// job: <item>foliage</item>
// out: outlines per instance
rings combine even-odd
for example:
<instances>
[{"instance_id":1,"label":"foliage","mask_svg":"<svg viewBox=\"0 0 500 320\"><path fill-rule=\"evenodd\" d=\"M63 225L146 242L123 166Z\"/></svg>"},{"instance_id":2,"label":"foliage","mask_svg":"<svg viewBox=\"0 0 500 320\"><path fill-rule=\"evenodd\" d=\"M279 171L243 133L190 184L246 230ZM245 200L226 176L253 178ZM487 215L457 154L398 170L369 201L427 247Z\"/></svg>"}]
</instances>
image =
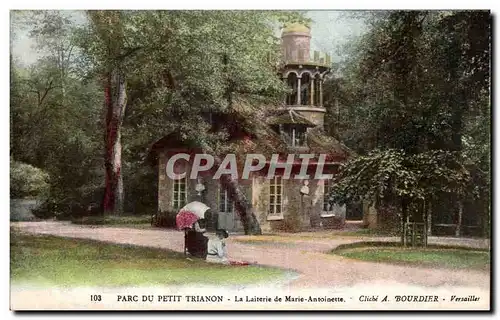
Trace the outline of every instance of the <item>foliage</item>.
<instances>
[{"instance_id":1,"label":"foliage","mask_svg":"<svg viewBox=\"0 0 500 320\"><path fill-rule=\"evenodd\" d=\"M486 11L386 11L369 17L370 30L353 45L350 59L342 69L341 76L325 84L325 104L329 111L326 121L326 129L360 154L360 158L347 165L339 177L337 201L364 198L372 202L389 203L402 209L402 205L417 201L442 201L453 198L452 207L459 208L464 201L474 201L473 215L479 216L489 215L490 159L490 49L491 15ZM434 215L444 215L442 211Z\"/></svg>"},{"instance_id":2,"label":"foliage","mask_svg":"<svg viewBox=\"0 0 500 320\"><path fill-rule=\"evenodd\" d=\"M276 27L293 21L308 22L302 12L268 11L128 11L92 11L78 23L65 11L34 11L13 13L15 27L12 34L16 37L20 21L28 29L42 55L34 65L24 66L11 56L11 157L41 169L50 175L50 198L45 207L48 214L68 217L88 214L90 207L101 204L105 177L102 141L105 115L102 108L104 101L102 74L118 64L126 79L128 101L122 131L123 182L126 192L124 211L139 214L156 212L157 192L157 168L148 167L145 161L152 143L174 130L183 138L218 152L227 132L210 132L210 115L216 113L231 114L236 101L245 100L256 110L281 101L287 89L275 74L280 65L280 43L276 35ZM378 11L365 19L370 31L353 43L350 58L339 67L339 75L324 84L326 115L325 129L362 156L348 164L339 178L337 201L361 198L397 203L453 195L454 199L473 198L478 212L489 213L490 189L490 109L490 49L491 17L488 11Z\"/></svg>"},{"instance_id":3,"label":"foliage","mask_svg":"<svg viewBox=\"0 0 500 320\"><path fill-rule=\"evenodd\" d=\"M76 224L89 225L116 225L120 226L144 224L151 224L151 216L147 215L123 216L113 216L109 215L105 216L100 215L98 216L88 216L77 218L72 218L72 223Z\"/></svg>"},{"instance_id":4,"label":"foliage","mask_svg":"<svg viewBox=\"0 0 500 320\"><path fill-rule=\"evenodd\" d=\"M362 200L367 200L373 203L378 202L390 204L399 202L403 198L412 201L416 201L433 198L442 193L450 193L463 194L470 180L470 175L455 154L451 152L435 150L408 156L403 150L388 149L371 151L368 155L355 158L344 164L336 178L332 194L334 201L343 204L347 202Z\"/></svg>"},{"instance_id":5,"label":"foliage","mask_svg":"<svg viewBox=\"0 0 500 320\"><path fill-rule=\"evenodd\" d=\"M251 95L263 94L276 100L285 89L275 74L279 59L279 41L274 35L274 28L282 22L305 20L301 13L264 11L130 11L106 12L121 17L110 21L110 26L99 23L104 11L91 11L88 20L83 14L78 17L84 23L77 23L67 11L27 11L23 20L42 55L33 66L25 67L11 59L11 153L15 158L44 169L51 175L51 199L44 207L57 216L78 216L85 213L89 204L102 201L98 192L104 185L102 134L104 115L101 108L104 101L100 75L109 67L119 62L126 75L128 104L123 125L123 170L126 194L124 211L138 213L156 211L157 176L155 168L149 168L145 162L151 144L174 129L181 131L184 138L194 137L212 144L214 139L221 139L225 134L215 136L207 132L210 126L205 116L206 112L229 112L228 94ZM107 47L106 39L114 41Z\"/></svg>"},{"instance_id":6,"label":"foliage","mask_svg":"<svg viewBox=\"0 0 500 320\"><path fill-rule=\"evenodd\" d=\"M44 198L48 196L49 186L49 174L40 169L28 164L16 161L11 161L10 168L10 198Z\"/></svg>"},{"instance_id":7,"label":"foliage","mask_svg":"<svg viewBox=\"0 0 500 320\"><path fill-rule=\"evenodd\" d=\"M176 228L176 218L177 212L172 211L168 211L166 212L159 212L153 216L151 221L152 226L156 227L167 228Z\"/></svg>"}]
</instances>

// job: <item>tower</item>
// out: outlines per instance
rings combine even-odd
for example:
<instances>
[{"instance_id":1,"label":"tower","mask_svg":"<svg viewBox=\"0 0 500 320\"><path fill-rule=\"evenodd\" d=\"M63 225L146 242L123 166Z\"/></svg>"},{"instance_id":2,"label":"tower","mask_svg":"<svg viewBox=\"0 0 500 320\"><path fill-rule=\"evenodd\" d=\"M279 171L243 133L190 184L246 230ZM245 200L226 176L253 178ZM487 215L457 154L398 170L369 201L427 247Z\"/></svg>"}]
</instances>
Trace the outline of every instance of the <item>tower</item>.
<instances>
[{"instance_id":1,"label":"tower","mask_svg":"<svg viewBox=\"0 0 500 320\"><path fill-rule=\"evenodd\" d=\"M287 110L293 110L309 120L317 126L323 127L326 110L323 106L323 82L325 77L331 70L331 59L329 55L315 50L311 58L310 45L311 35L309 27L301 24L294 23L285 27L282 32L282 50L284 66L281 71L281 76L288 86L293 91L286 98L285 102Z\"/></svg>"}]
</instances>

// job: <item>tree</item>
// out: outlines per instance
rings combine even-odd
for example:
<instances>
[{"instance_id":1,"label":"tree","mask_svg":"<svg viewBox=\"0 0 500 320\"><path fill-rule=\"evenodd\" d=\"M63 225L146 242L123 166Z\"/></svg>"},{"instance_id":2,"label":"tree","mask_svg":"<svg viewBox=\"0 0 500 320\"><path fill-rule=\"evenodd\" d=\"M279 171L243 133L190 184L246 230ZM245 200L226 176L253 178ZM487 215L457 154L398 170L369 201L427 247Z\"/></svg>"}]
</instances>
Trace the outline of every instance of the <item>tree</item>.
<instances>
[{"instance_id":1,"label":"tree","mask_svg":"<svg viewBox=\"0 0 500 320\"><path fill-rule=\"evenodd\" d=\"M83 199L100 187L97 182L100 175L100 163L96 155L98 135L96 129L99 125L99 99L94 81L83 80L78 73L75 58L60 60L58 50L52 50L59 43L63 43L65 48L74 43L72 22L67 24L52 24L62 12L36 12L23 13L29 22L24 24L35 41L36 47L40 53L38 60L31 65L25 66L12 58L11 62L11 155L14 159L42 169L50 175L50 196L47 200L47 216L71 216L71 211L67 209L77 203L83 206ZM72 53L79 53L76 49Z\"/></svg>"},{"instance_id":2,"label":"tree","mask_svg":"<svg viewBox=\"0 0 500 320\"><path fill-rule=\"evenodd\" d=\"M128 33L127 41L133 47L134 59L128 66L135 72L133 77L127 74L127 79L133 78L134 86L131 90L130 106L125 124L132 123L145 131L140 134L143 145L149 145L156 139L174 130L188 142L217 157L220 153L217 147L226 137L224 133L214 134L210 132L211 126L209 114L234 112L233 99L249 97L263 101L277 101L285 91L284 85L276 75L279 58L279 45L274 35L273 23L278 19L291 19L298 15L270 12L172 12L156 11L130 13L129 20L133 32ZM230 181L228 185L242 219L248 232L260 232L258 226L247 226L246 223L257 224L254 214L249 211L249 202L239 188L237 181ZM138 137L134 137L134 143L140 143Z\"/></svg>"},{"instance_id":3,"label":"tree","mask_svg":"<svg viewBox=\"0 0 500 320\"><path fill-rule=\"evenodd\" d=\"M489 145L486 141L490 135L488 127L479 125L478 121L489 123L489 98L490 14L486 11L420 12L393 11L380 14L372 20L371 29L356 45L351 60L345 68L342 79L335 79L325 86L327 93L326 105L332 109L338 101L341 105L339 117L326 119L337 127L333 132L362 155L378 148L385 151L395 148L403 151L408 161L414 156L431 152L455 152L456 161L465 167L477 185L475 195L481 190L481 199L475 198L476 208L487 207L479 202L487 202L488 180L483 178L489 173ZM460 193L456 190L451 197L456 206L457 225L456 234L460 235L463 203L469 199L471 193ZM446 161L442 165L452 165Z\"/></svg>"},{"instance_id":4,"label":"tree","mask_svg":"<svg viewBox=\"0 0 500 320\"><path fill-rule=\"evenodd\" d=\"M403 235L407 217L411 214L413 221L427 221L428 210L409 212L411 205L425 204L437 199L444 194L455 194L464 196L471 182L470 173L461 161L457 153L446 151L436 150L415 154L408 154L401 150L388 149L371 151L368 155L355 158L343 165L339 173L335 178L335 182L332 192L332 202L343 204L355 201L363 200L375 205L379 208L386 206L392 206L398 208L398 212L401 222L401 235Z\"/></svg>"},{"instance_id":5,"label":"tree","mask_svg":"<svg viewBox=\"0 0 500 320\"><path fill-rule=\"evenodd\" d=\"M94 55L97 62L104 88L105 124L105 152L104 161L106 177L103 205L104 213L112 213L119 214L123 213L124 194L121 155L122 151L121 136L121 131L127 103L127 87L126 70L124 61L130 53L126 52L125 39L126 15L119 11L89 11L88 13L91 23L92 36L94 37L93 47L88 48Z\"/></svg>"}]
</instances>

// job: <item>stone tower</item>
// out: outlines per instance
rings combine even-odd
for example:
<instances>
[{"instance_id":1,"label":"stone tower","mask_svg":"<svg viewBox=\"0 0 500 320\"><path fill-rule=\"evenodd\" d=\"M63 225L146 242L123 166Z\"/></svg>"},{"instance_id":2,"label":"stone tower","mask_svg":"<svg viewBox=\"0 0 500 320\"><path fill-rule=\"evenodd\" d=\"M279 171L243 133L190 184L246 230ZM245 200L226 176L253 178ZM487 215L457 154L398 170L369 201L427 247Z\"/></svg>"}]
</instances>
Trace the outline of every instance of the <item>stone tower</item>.
<instances>
[{"instance_id":1,"label":"stone tower","mask_svg":"<svg viewBox=\"0 0 500 320\"><path fill-rule=\"evenodd\" d=\"M292 90L292 92L286 96L286 109L295 111L309 120L318 126L323 127L325 110L323 106L323 82L325 77L331 70L331 59L329 55L314 51L311 57L310 45L311 35L309 27L301 24L290 24L283 29L282 34L282 50L284 66L281 71L281 75L283 79Z\"/></svg>"}]
</instances>

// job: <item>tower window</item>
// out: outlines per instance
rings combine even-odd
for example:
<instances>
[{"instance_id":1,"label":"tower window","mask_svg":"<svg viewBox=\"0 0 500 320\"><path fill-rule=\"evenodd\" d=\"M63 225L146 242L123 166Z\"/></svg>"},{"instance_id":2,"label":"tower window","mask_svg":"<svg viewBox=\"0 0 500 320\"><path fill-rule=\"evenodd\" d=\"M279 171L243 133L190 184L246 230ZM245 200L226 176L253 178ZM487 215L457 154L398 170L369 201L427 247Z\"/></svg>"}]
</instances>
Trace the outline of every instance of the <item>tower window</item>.
<instances>
[{"instance_id":1,"label":"tower window","mask_svg":"<svg viewBox=\"0 0 500 320\"><path fill-rule=\"evenodd\" d=\"M321 80L319 75L317 75L314 80L314 102L313 104L317 106L320 106L321 102L320 104L321 98L320 100L321 92L320 88L321 86Z\"/></svg>"},{"instance_id":2,"label":"tower window","mask_svg":"<svg viewBox=\"0 0 500 320\"><path fill-rule=\"evenodd\" d=\"M297 77L295 73L290 73L287 78L287 84L289 88L292 92L288 94L287 93L286 104L291 105L292 105L296 104L297 98Z\"/></svg>"},{"instance_id":3,"label":"tower window","mask_svg":"<svg viewBox=\"0 0 500 320\"><path fill-rule=\"evenodd\" d=\"M301 86L300 90L301 94L301 104L304 105L310 105L311 103L310 98L311 100L311 79L310 75L306 73L302 75L301 82Z\"/></svg>"}]
</instances>

